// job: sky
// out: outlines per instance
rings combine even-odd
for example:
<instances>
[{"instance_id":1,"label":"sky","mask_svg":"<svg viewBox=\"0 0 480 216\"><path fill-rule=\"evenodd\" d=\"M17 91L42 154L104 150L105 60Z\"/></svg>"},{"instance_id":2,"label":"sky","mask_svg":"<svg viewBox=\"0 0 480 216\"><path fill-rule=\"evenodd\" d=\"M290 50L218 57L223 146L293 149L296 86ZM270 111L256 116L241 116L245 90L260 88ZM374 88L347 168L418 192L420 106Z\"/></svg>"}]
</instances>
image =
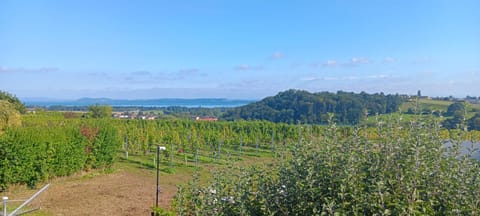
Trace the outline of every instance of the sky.
<instances>
[{"instance_id":1,"label":"sky","mask_svg":"<svg viewBox=\"0 0 480 216\"><path fill-rule=\"evenodd\" d=\"M343 90L352 92L415 94L420 90L423 96L480 96L480 1L457 0L453 1L431 0L371 0L273 1L244 0L240 1L182 0L137 1L117 0L67 0L0 0L0 89L24 98L75 99L85 97L105 97L123 99L176 98L210 98L259 99L290 89L301 89L313 92Z\"/></svg>"}]
</instances>

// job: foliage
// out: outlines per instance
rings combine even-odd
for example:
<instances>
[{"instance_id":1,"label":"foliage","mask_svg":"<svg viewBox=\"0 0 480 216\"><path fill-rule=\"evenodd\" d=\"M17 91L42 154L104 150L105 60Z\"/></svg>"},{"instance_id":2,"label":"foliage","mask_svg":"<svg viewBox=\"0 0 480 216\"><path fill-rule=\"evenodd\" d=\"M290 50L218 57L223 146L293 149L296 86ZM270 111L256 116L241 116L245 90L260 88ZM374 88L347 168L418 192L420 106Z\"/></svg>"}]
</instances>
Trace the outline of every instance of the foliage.
<instances>
[{"instance_id":1,"label":"foliage","mask_svg":"<svg viewBox=\"0 0 480 216\"><path fill-rule=\"evenodd\" d=\"M71 121L60 121L52 120L46 121L42 120L37 122L28 122L22 127L11 127L7 128L4 134L0 136L0 189L5 189L9 184L18 183L24 183L33 187L39 182L54 176L65 176L83 170L87 170L93 168L105 168L110 166L114 161L119 144L118 133L114 125L107 121L95 120Z\"/></svg>"},{"instance_id":2,"label":"foliage","mask_svg":"<svg viewBox=\"0 0 480 216\"><path fill-rule=\"evenodd\" d=\"M464 116L466 111L466 107L464 102L455 102L448 106L447 111L445 114L447 116Z\"/></svg>"},{"instance_id":3,"label":"foliage","mask_svg":"<svg viewBox=\"0 0 480 216\"><path fill-rule=\"evenodd\" d=\"M184 107L176 106L160 107L150 106L146 107L140 106L112 106L112 109L117 112L135 112L140 111L146 113L153 113L158 114L163 118L167 117L186 118L190 118L193 116L212 116L219 117L228 110L232 109L234 108L222 107L209 108L201 107ZM51 106L40 106L35 108L42 108L46 109L50 111L88 111L88 106L71 106L53 105Z\"/></svg>"},{"instance_id":4,"label":"foliage","mask_svg":"<svg viewBox=\"0 0 480 216\"><path fill-rule=\"evenodd\" d=\"M26 112L26 109L24 104L15 96L7 92L3 91L0 90L0 100L5 100L12 104L15 109L22 114Z\"/></svg>"},{"instance_id":5,"label":"foliage","mask_svg":"<svg viewBox=\"0 0 480 216\"><path fill-rule=\"evenodd\" d=\"M112 107L107 105L101 105L95 104L97 105L92 105L88 107L88 116L92 118L108 118L112 116Z\"/></svg>"},{"instance_id":6,"label":"foliage","mask_svg":"<svg viewBox=\"0 0 480 216\"><path fill-rule=\"evenodd\" d=\"M0 134L2 134L2 132L6 127L13 126L17 126L21 124L20 113L15 109L14 105L9 102L5 100L0 100Z\"/></svg>"},{"instance_id":7,"label":"foliage","mask_svg":"<svg viewBox=\"0 0 480 216\"><path fill-rule=\"evenodd\" d=\"M280 123L276 124L271 122L263 121L212 122L208 122L187 120L158 120L154 121L142 120L113 120L119 129L120 136L124 138L125 148L129 153L138 154L146 154L154 150L151 146L160 144L168 147L165 153L169 153L173 148L173 152L192 153L195 151L195 144L198 142L200 149L204 149L209 151L213 154L217 154L222 147L229 148L238 148L241 142L244 146L256 147L258 142L258 147L264 149L272 149L272 135L274 141L285 141L291 139L297 139L298 133L296 126ZM303 128L304 132L318 133L322 126L313 125Z\"/></svg>"},{"instance_id":8,"label":"foliage","mask_svg":"<svg viewBox=\"0 0 480 216\"><path fill-rule=\"evenodd\" d=\"M448 106L448 108L446 114L446 116L450 116L450 118L446 119L443 123L444 128L453 129L458 128L466 124L466 118L467 110L464 102L456 102Z\"/></svg>"},{"instance_id":9,"label":"foliage","mask_svg":"<svg viewBox=\"0 0 480 216\"><path fill-rule=\"evenodd\" d=\"M479 130L480 132L480 112L479 112L477 113L476 113L473 117L468 120L468 128L471 130Z\"/></svg>"},{"instance_id":10,"label":"foliage","mask_svg":"<svg viewBox=\"0 0 480 216\"><path fill-rule=\"evenodd\" d=\"M164 209L160 207L154 207L156 206L152 207L152 212L153 212L155 216L175 216L176 214L174 212Z\"/></svg>"},{"instance_id":11,"label":"foliage","mask_svg":"<svg viewBox=\"0 0 480 216\"><path fill-rule=\"evenodd\" d=\"M380 114L396 112L403 101L399 95L369 94L363 92L359 94L344 92L340 91L336 93L323 92L317 93L310 93L306 91L296 90L289 90L280 93L273 97L267 97L261 101L227 111L223 118L229 120L241 119L250 120L264 120L294 124L298 122L307 123L326 124L328 120L328 113L334 113L339 123L348 125L357 124L368 114Z\"/></svg>"},{"instance_id":12,"label":"foliage","mask_svg":"<svg viewBox=\"0 0 480 216\"><path fill-rule=\"evenodd\" d=\"M291 143L292 149L290 154L284 155L286 159L263 167L239 168L233 165L230 169L220 171L214 175L210 184L206 186L199 186L198 180L194 180L189 186L181 187L175 199L175 207L178 215L476 215L480 214L478 198L480 194L480 166L478 161L470 159L468 155L460 155L460 146L465 137L461 130L451 131L450 136L451 148L445 148L439 122L432 119L419 121L412 120L407 128L402 126L396 118L386 121L378 121L376 129L364 128L355 128L351 130L342 131L332 122L319 138Z\"/></svg>"},{"instance_id":13,"label":"foliage","mask_svg":"<svg viewBox=\"0 0 480 216\"><path fill-rule=\"evenodd\" d=\"M155 145L161 144L167 147L163 159L172 161L176 159L187 162L192 159L198 145L200 155L199 160L210 162L227 156L232 151L239 151L242 147L258 148L257 151L271 153L273 141L277 142L282 140L295 139L298 133L294 126L283 124L276 124L269 122L201 122L189 120L166 121L162 120L151 121L141 120L101 119L84 119L74 118L59 112L37 112L24 115L22 125L18 127L8 127L0 138L0 185L4 188L13 183L25 183L33 186L38 182L54 176L70 175L76 171L107 168L115 161L115 157L119 149L127 150L132 155L147 155L155 151ZM316 133L320 130L320 126L309 126L304 132ZM168 171L175 172L171 166Z\"/></svg>"}]
</instances>

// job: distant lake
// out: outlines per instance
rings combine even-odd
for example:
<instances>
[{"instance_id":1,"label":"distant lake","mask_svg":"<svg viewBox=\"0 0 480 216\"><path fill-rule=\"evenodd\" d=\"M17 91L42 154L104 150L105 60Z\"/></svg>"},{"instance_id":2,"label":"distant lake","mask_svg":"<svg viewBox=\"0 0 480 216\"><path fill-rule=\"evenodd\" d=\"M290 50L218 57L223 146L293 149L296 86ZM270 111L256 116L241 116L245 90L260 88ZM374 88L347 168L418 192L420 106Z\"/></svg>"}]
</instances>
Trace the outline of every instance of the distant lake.
<instances>
[{"instance_id":1,"label":"distant lake","mask_svg":"<svg viewBox=\"0 0 480 216\"><path fill-rule=\"evenodd\" d=\"M109 99L110 98L83 98L83 99L67 101L68 100L62 101L51 101L45 100L41 101L27 100L23 101L26 106L40 106L44 107L59 106L86 106L98 104L103 105L108 105L118 107L167 107L176 106L193 108L200 107L206 108L227 107L236 107L245 105L256 101L254 100L245 100L229 99L215 98L193 99L178 99L174 98L170 99L159 99L137 100Z\"/></svg>"},{"instance_id":2,"label":"distant lake","mask_svg":"<svg viewBox=\"0 0 480 216\"><path fill-rule=\"evenodd\" d=\"M464 155L468 153L469 153L469 149L473 149L471 157L480 161L480 142L474 143L473 143L470 141L464 141L461 143L460 150L459 148L460 155ZM447 141L444 143L444 147L447 148L452 148L453 144L451 141Z\"/></svg>"}]
</instances>

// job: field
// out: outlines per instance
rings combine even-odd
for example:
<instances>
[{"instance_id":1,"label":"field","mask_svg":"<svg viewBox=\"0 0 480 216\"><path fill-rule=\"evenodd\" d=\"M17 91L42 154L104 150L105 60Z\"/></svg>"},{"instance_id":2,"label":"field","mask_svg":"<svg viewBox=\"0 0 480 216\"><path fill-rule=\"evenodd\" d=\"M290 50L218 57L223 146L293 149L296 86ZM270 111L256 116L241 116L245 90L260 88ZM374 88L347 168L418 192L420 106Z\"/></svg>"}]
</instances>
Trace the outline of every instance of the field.
<instances>
[{"instance_id":1,"label":"field","mask_svg":"<svg viewBox=\"0 0 480 216\"><path fill-rule=\"evenodd\" d=\"M160 175L161 192L159 206L166 209L170 207L178 185L187 184L196 172L201 176L201 181L206 183L213 169L222 169L233 164L244 166L272 161L275 156L272 149L272 128L296 127L269 123L197 123L183 120L166 122L146 121L89 120L67 119L57 113L42 113L35 116L24 116L24 127L6 131L1 140L2 150L0 154L7 156L1 166L2 173L0 180L7 187L1 194L13 200L25 199L46 183L52 184L29 208L42 207L33 215L148 215L155 202L155 181L156 161L155 146L150 146L147 142L163 143L167 150L161 152ZM63 158L70 154L64 148L78 148L80 149L73 151L85 156L70 159L82 161L84 169L74 170L63 166ZM259 133L248 133L252 129L260 129L265 128L265 138ZM105 164L98 159L113 157L115 162ZM229 134L230 139L220 139L214 137L220 134ZM32 172L29 168L33 162L40 169ZM9 206L9 212L15 206L21 202L11 202ZM107 131L115 130L122 139ZM21 157L25 165L18 163L17 157ZM198 137L192 130L199 131L202 137ZM282 134L276 133L274 139L279 139ZM101 154L97 151L103 152L106 147L111 150ZM16 164L16 166L7 166L4 162ZM116 148L108 147L111 141ZM179 136L178 131L186 132ZM125 151L130 152L127 159ZM241 130L233 125L242 126ZM14 173L31 173L19 175ZM51 155L47 152L58 152ZM56 173L61 174L55 178ZM113 154L107 153L113 150Z\"/></svg>"},{"instance_id":2,"label":"field","mask_svg":"<svg viewBox=\"0 0 480 216\"><path fill-rule=\"evenodd\" d=\"M376 116L374 115L368 116L362 123L370 126L374 126L377 119L381 120L385 120L391 118L401 118L403 122L407 123L415 119L418 119L420 113L421 114L428 115L435 114L432 116L439 117L440 122L446 119L444 116L440 117L436 114L440 112L442 116L447 112L448 106L455 102L449 101L438 100L432 99L419 99L417 100L413 100L403 103L400 107L400 112L389 114L384 114ZM473 117L480 109L480 104L467 104L466 117L467 119Z\"/></svg>"},{"instance_id":3,"label":"field","mask_svg":"<svg viewBox=\"0 0 480 216\"><path fill-rule=\"evenodd\" d=\"M413 100L408 102L401 105L400 109L402 112L406 112L409 108L415 108L417 105L420 110L427 109L431 111L437 110L446 111L449 105L450 105L455 102L451 101L449 101L430 99L418 99L418 101ZM466 110L470 112L474 109L477 110L480 110L480 104L468 104L469 110Z\"/></svg>"},{"instance_id":4,"label":"field","mask_svg":"<svg viewBox=\"0 0 480 216\"><path fill-rule=\"evenodd\" d=\"M149 215L155 203L156 170L151 160L153 156L140 156L130 155L128 161L122 153L115 164L109 170L78 173L69 177L60 177L48 181L51 185L37 200L30 205L30 209L40 207L40 211L36 211L31 215ZM161 163L160 182L161 193L159 199L159 206L166 209L170 208L174 196L177 192L177 186L186 184L192 179L195 169L194 161L190 161L192 165L184 166L181 161L176 160L174 169L168 169L170 163L166 161ZM224 160L216 162L212 159L204 158L197 166L203 183L207 182L213 170L226 168L228 162ZM236 159L236 164L243 166L255 164L262 164L273 160L271 154L264 152L261 157L245 155ZM11 187L6 195L12 200L24 199L37 191L21 185L16 185ZM244 149L251 152L255 149L248 148ZM12 204L20 205L18 202Z\"/></svg>"},{"instance_id":5,"label":"field","mask_svg":"<svg viewBox=\"0 0 480 216\"><path fill-rule=\"evenodd\" d=\"M297 214L308 215L341 213L346 214L377 214L388 212L395 214L422 214L455 212L458 204L469 203L457 211L470 214L475 213L480 206L475 203L480 183L477 177L478 162L472 161L465 157L461 161L454 149L448 151L442 147L444 139L480 141L479 131L446 130L439 128L438 119L430 115L418 115L394 114L370 118L371 122L358 127L338 126L331 120L329 126L275 124L267 122L200 122L181 120L155 121L100 119L70 119L56 113L43 113L32 116L24 116L23 127L7 129L0 139L2 160L0 180L3 188L2 195L9 196L10 200L25 199L46 183L51 183L51 187L34 202L28 208L42 207L33 215L148 215L154 205L155 198L156 144L164 146L165 150L161 152L160 171L160 193L159 205L163 214L196 215L253 215L261 214L284 215ZM469 191L459 197L452 197L453 191ZM10 211L18 203L12 203L8 206ZM451 176L451 170L459 173ZM435 173L434 178L427 173ZM470 181L460 181L466 178Z\"/></svg>"}]
</instances>

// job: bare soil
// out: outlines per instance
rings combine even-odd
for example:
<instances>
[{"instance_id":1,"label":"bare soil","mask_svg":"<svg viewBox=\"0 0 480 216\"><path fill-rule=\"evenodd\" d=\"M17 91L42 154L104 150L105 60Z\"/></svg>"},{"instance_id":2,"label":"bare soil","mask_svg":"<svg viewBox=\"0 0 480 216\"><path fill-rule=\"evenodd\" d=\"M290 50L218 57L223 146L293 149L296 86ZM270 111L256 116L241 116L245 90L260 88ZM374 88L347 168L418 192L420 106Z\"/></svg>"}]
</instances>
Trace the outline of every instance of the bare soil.
<instances>
[{"instance_id":1,"label":"bare soil","mask_svg":"<svg viewBox=\"0 0 480 216\"><path fill-rule=\"evenodd\" d=\"M150 215L151 207L155 205L156 191L156 179L154 170L142 169L135 169L127 168L127 170L121 169L109 174L95 173L84 174L72 177L59 178L52 181L50 187L31 204L31 208L40 206L41 210L36 212L34 215L63 215L67 216L84 215ZM184 173L180 174L163 174L160 178L160 185L161 191L159 199L159 206L168 209L174 196L177 191L177 185L187 182L191 177L187 174ZM6 193L10 200L20 199L24 199L35 193L37 190L27 190L23 187L18 186L11 189Z\"/></svg>"},{"instance_id":2,"label":"bare soil","mask_svg":"<svg viewBox=\"0 0 480 216\"><path fill-rule=\"evenodd\" d=\"M50 181L50 187L29 205L28 209L40 207L42 209L29 215L39 216L60 215L58 216L95 215L150 215L151 209L155 204L156 188L156 174L155 170L138 164L121 161L116 162L111 173L96 171L78 174L72 176L57 178ZM177 191L177 185L185 184L192 179L193 169L178 168L178 173L172 174L161 173L160 178L160 185L161 191L159 199L159 206L168 210ZM17 200L24 200L32 195L42 187L45 183L43 183L35 190L26 189L26 186L10 186L8 191L0 193L3 196L8 196L10 201ZM238 163L241 165L246 166L253 164L264 164L273 159L263 157L259 158L253 157L244 157L247 159ZM209 177L208 173L221 166L209 164L202 164L201 172L202 174L201 182L208 181ZM21 202L9 203L9 211L11 211L12 207L20 205Z\"/></svg>"}]
</instances>

